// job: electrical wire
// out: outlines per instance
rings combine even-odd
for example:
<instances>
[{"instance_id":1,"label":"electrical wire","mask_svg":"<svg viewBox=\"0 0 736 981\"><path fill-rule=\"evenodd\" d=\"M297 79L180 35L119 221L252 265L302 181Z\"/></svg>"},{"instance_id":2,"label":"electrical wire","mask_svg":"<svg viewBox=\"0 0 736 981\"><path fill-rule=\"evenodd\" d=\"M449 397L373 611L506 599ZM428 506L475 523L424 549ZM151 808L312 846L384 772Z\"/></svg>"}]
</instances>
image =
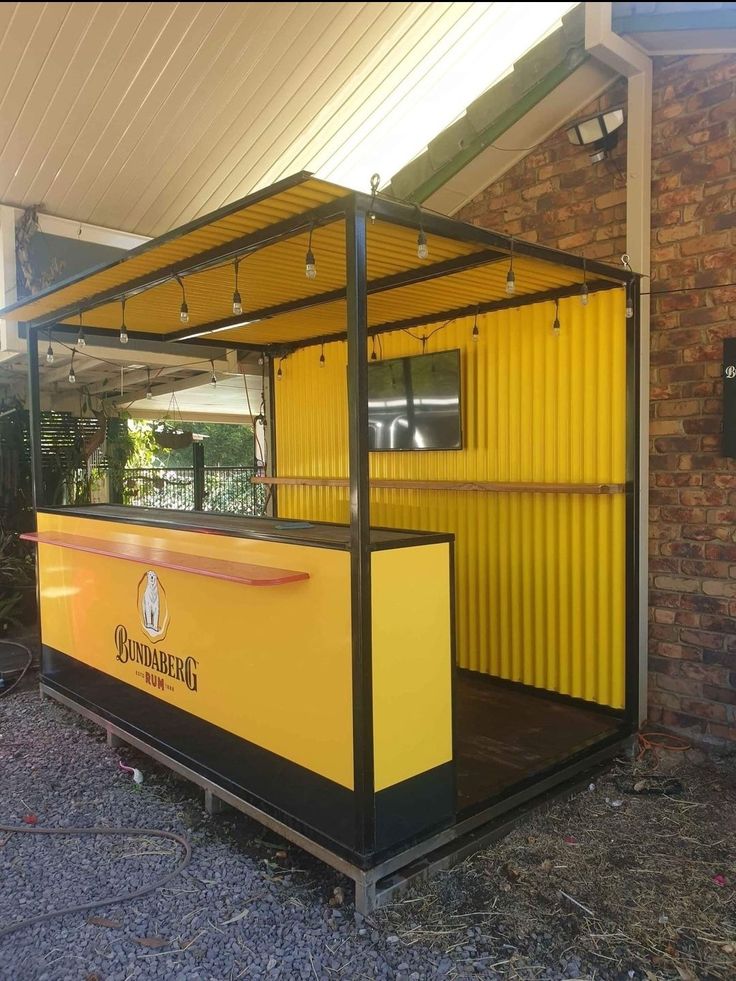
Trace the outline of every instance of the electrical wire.
<instances>
[{"instance_id":1,"label":"electrical wire","mask_svg":"<svg viewBox=\"0 0 736 981\"><path fill-rule=\"evenodd\" d=\"M8 695L14 689L18 686L31 666L33 659L33 655L31 651L26 645L12 641L0 640L0 645L8 647L18 648L26 653L27 659L26 663L21 670L19 675L13 683L7 688L0 689L0 697Z\"/></svg>"},{"instance_id":2,"label":"electrical wire","mask_svg":"<svg viewBox=\"0 0 736 981\"><path fill-rule=\"evenodd\" d=\"M63 916L87 911L104 906L113 906L143 897L165 886L182 872L191 863L192 849L189 840L176 833L157 829L93 827L89 828L27 828L0 824L0 832L8 834L53 835L67 835L78 836L101 835L151 837L160 838L173 841L181 846L185 854L175 869L146 886L130 892L103 897L89 902L63 907L35 916L22 919L0 929L0 939L22 929Z\"/></svg>"}]
</instances>

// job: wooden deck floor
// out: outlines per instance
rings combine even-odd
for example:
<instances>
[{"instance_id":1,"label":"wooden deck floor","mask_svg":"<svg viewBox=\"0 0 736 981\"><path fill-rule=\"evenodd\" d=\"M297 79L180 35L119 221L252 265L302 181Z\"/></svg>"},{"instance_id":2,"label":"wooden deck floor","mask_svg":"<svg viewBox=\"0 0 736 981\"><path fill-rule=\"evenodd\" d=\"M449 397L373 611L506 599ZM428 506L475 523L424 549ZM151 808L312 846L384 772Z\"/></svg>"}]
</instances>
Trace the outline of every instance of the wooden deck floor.
<instances>
[{"instance_id":1,"label":"wooden deck floor","mask_svg":"<svg viewBox=\"0 0 736 981\"><path fill-rule=\"evenodd\" d=\"M545 697L543 693L535 693L497 683L486 676L460 671L456 680L456 752L458 805L461 810L489 798L518 782L561 762L583 748L616 731L621 722L616 717L593 706L580 706Z\"/></svg>"}]
</instances>

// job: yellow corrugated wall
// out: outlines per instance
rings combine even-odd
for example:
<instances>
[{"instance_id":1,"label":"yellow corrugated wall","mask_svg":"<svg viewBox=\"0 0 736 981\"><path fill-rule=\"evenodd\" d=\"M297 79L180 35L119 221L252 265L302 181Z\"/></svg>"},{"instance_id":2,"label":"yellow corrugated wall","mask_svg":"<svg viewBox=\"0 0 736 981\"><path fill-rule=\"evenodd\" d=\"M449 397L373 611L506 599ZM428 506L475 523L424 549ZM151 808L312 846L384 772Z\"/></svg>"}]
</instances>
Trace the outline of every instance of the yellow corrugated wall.
<instances>
[{"instance_id":1,"label":"yellow corrugated wall","mask_svg":"<svg viewBox=\"0 0 736 981\"><path fill-rule=\"evenodd\" d=\"M625 631L625 494L596 495L518 492L475 492L374 489L371 498L373 524L453 532L456 537L456 604L459 666L616 707L623 707ZM372 477L411 480L620 483L625 482L625 298L621 289L594 294L584 309L576 297L559 301L560 334L553 334L554 304L549 302L479 316L480 340L471 341L472 318L457 320L437 332L427 341L426 352L461 348L464 450L370 454ZM346 343L325 345L325 367L319 367L319 347L301 349L283 361L283 377L276 382L277 473L286 476L343 476L347 475ZM278 488L279 515L306 519L342 521L349 519L345 488L283 487ZM431 326L381 337L383 358L422 353L418 337L432 332Z\"/></svg>"}]
</instances>

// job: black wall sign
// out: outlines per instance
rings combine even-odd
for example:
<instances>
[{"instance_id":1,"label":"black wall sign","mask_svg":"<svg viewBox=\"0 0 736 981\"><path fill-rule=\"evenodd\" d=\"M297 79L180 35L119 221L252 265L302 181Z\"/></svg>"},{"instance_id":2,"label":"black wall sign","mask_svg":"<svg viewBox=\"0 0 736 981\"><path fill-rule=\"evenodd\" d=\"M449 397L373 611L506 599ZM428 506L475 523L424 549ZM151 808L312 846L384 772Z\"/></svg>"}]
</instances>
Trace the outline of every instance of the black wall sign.
<instances>
[{"instance_id":1,"label":"black wall sign","mask_svg":"<svg viewBox=\"0 0 736 981\"><path fill-rule=\"evenodd\" d=\"M723 455L727 457L736 457L736 337L724 339L723 364Z\"/></svg>"}]
</instances>

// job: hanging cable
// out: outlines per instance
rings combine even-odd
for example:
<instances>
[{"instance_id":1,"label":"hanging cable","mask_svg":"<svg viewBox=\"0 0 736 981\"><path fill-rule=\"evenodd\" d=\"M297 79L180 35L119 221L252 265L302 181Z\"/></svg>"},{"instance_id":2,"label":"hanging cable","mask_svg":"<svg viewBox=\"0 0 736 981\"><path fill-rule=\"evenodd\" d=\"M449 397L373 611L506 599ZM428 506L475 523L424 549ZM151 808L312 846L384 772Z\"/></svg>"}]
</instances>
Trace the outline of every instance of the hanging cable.
<instances>
[{"instance_id":1,"label":"hanging cable","mask_svg":"<svg viewBox=\"0 0 736 981\"><path fill-rule=\"evenodd\" d=\"M79 328L78 335L76 340L76 344L78 348L83 349L86 347L86 340L83 328L83 314L80 308L79 315Z\"/></svg>"},{"instance_id":2,"label":"hanging cable","mask_svg":"<svg viewBox=\"0 0 736 981\"><path fill-rule=\"evenodd\" d=\"M305 274L307 279L312 280L316 278L317 274L315 258L312 248L312 239L314 228L314 222L310 226L308 242L308 246L305 258Z\"/></svg>"},{"instance_id":3,"label":"hanging cable","mask_svg":"<svg viewBox=\"0 0 736 981\"><path fill-rule=\"evenodd\" d=\"M243 311L241 295L239 291L238 281L239 265L241 260L236 258L234 262L234 290L232 300L232 313L237 316L241 315Z\"/></svg>"},{"instance_id":4,"label":"hanging cable","mask_svg":"<svg viewBox=\"0 0 736 981\"><path fill-rule=\"evenodd\" d=\"M189 322L189 310L187 302L184 284L180 276L176 276L176 279L182 291L182 301L180 307L180 322L185 324Z\"/></svg>"},{"instance_id":5,"label":"hanging cable","mask_svg":"<svg viewBox=\"0 0 736 981\"><path fill-rule=\"evenodd\" d=\"M514 240L512 236L510 243L510 264L506 279L506 293L510 296L515 293L516 287L514 269Z\"/></svg>"},{"instance_id":6,"label":"hanging cable","mask_svg":"<svg viewBox=\"0 0 736 981\"><path fill-rule=\"evenodd\" d=\"M125 313L126 299L124 296L121 301L121 323L119 337L120 344L127 344L129 339L125 319Z\"/></svg>"},{"instance_id":7,"label":"hanging cable","mask_svg":"<svg viewBox=\"0 0 736 981\"><path fill-rule=\"evenodd\" d=\"M153 394L151 386L151 370L149 366L147 369L147 386L145 395L146 399L153 399Z\"/></svg>"}]
</instances>

